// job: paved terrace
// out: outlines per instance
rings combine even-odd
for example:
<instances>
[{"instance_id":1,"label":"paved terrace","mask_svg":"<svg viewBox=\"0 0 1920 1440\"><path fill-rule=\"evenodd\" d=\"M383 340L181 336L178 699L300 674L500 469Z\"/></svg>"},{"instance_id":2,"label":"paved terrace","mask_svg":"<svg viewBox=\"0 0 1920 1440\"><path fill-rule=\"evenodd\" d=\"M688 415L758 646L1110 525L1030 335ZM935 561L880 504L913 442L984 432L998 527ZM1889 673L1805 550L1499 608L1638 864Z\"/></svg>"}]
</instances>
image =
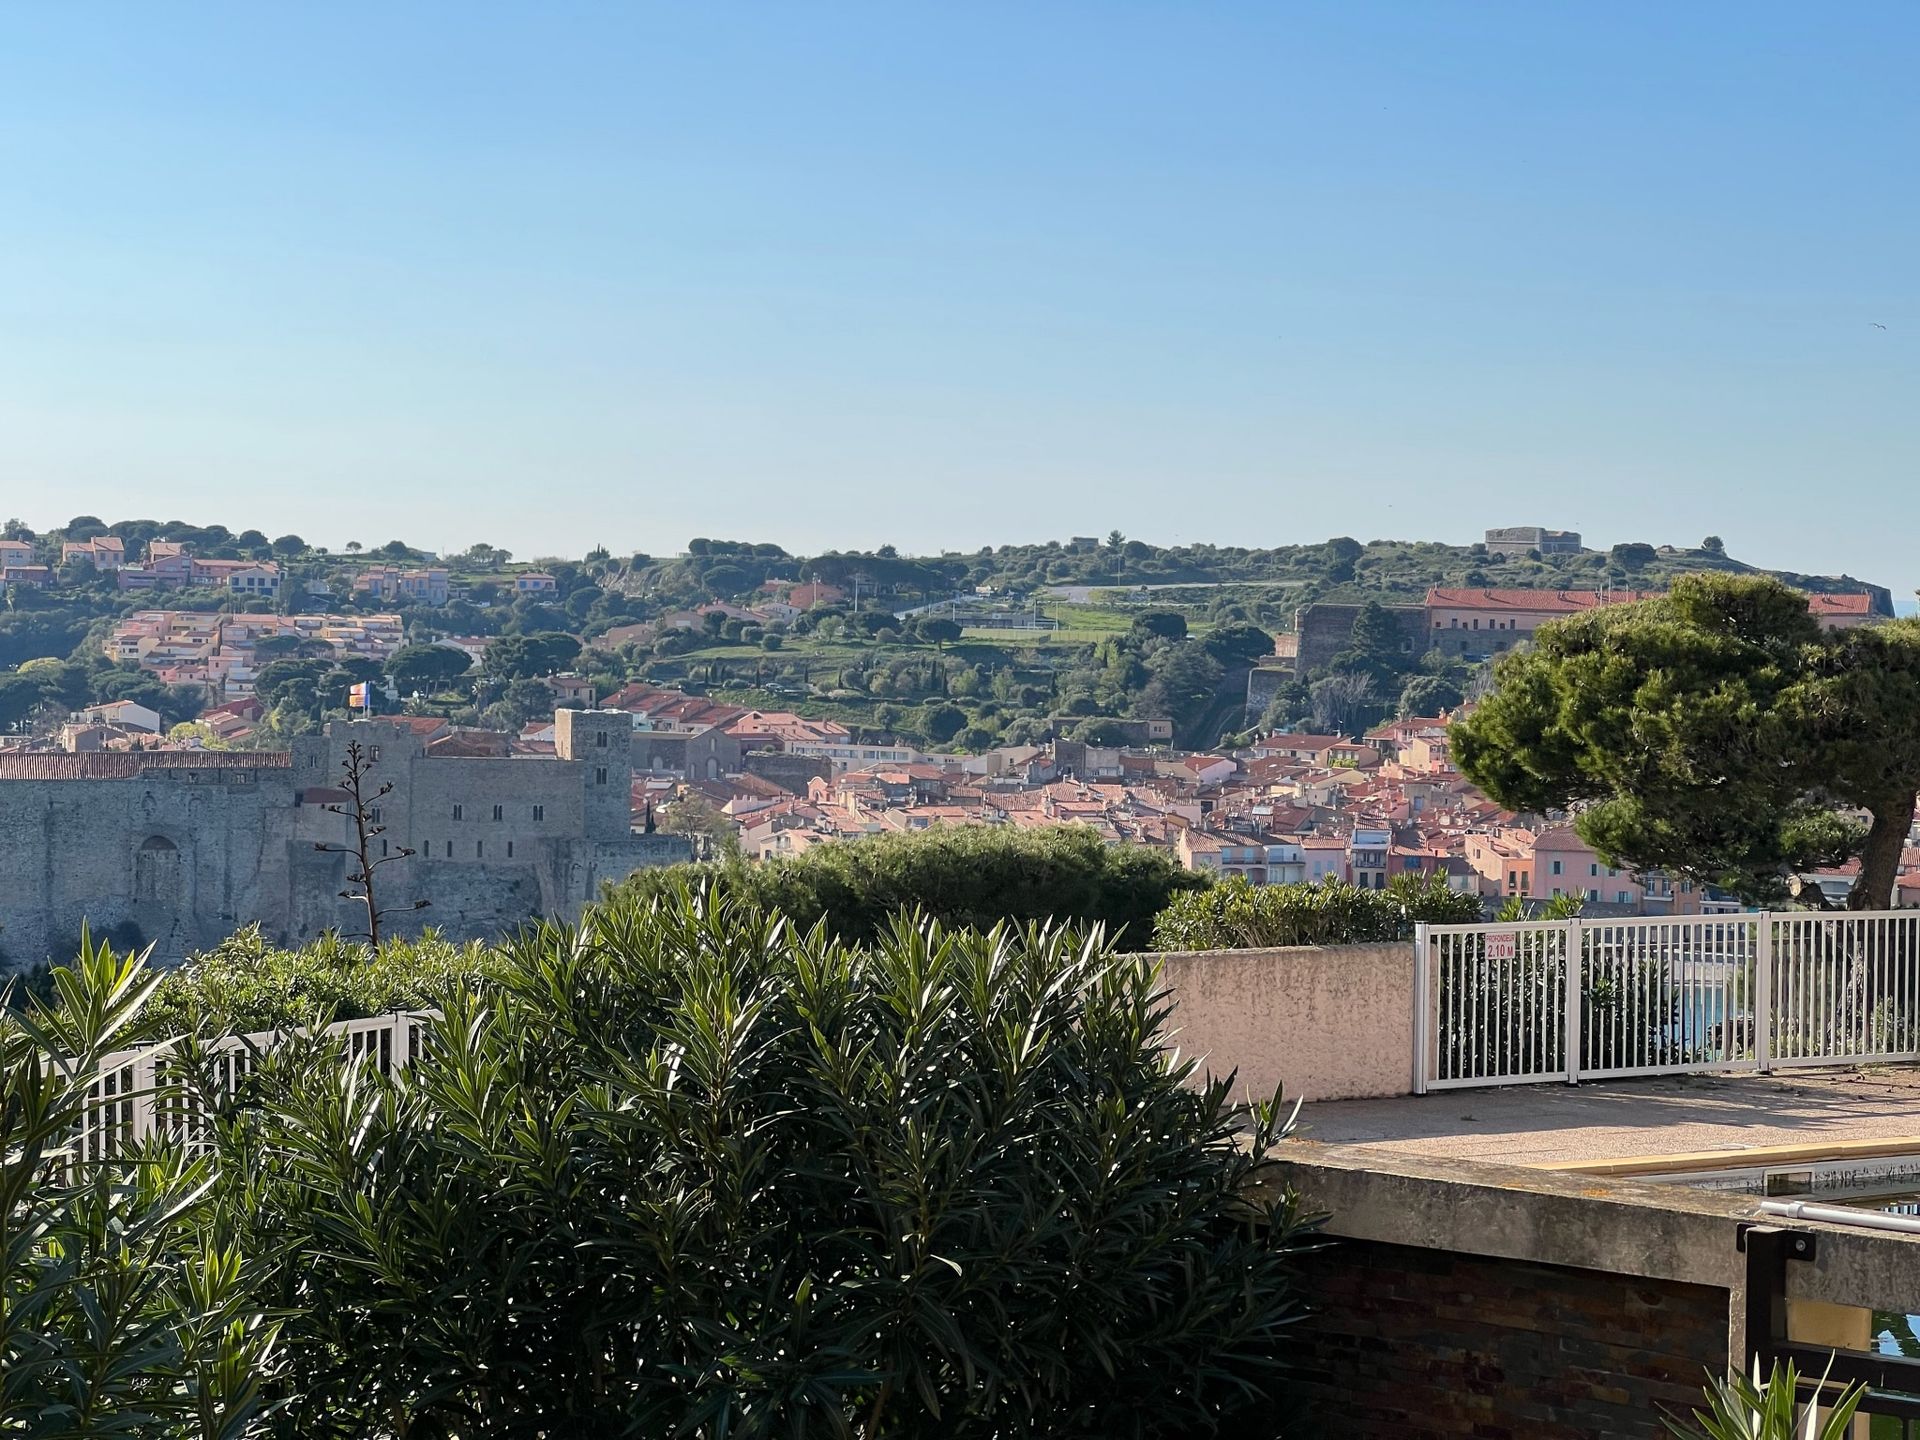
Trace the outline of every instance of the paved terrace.
<instances>
[{"instance_id":1,"label":"paved terrace","mask_svg":"<svg viewBox=\"0 0 1920 1440\"><path fill-rule=\"evenodd\" d=\"M1819 1146L1837 1155L1875 1151L1884 1142L1907 1141L1920 1148L1920 1066L1890 1066L1748 1075L1681 1076L1568 1086L1563 1083L1433 1092L1424 1096L1308 1102L1300 1112L1300 1138L1330 1144L1362 1144L1409 1156L1444 1157L1548 1167L1640 1157L1716 1153L1758 1164L1768 1157L1747 1152Z\"/></svg>"}]
</instances>

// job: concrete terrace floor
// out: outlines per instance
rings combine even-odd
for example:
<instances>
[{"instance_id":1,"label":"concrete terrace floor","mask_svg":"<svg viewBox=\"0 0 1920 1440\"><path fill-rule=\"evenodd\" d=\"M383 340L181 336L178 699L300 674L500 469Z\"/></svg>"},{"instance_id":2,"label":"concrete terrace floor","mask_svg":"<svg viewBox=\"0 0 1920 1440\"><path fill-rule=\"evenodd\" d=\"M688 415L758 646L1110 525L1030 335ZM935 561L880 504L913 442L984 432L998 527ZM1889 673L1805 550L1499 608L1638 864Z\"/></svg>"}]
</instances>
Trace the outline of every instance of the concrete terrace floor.
<instances>
[{"instance_id":1,"label":"concrete terrace floor","mask_svg":"<svg viewBox=\"0 0 1920 1440\"><path fill-rule=\"evenodd\" d=\"M1492 1089L1451 1090L1389 1099L1309 1102L1301 1108L1298 1136L1326 1144L1361 1144L1403 1153L1539 1166L1701 1152L1738 1153L1763 1148L1912 1138L1920 1146L1920 1066L1888 1066L1859 1069L1804 1070L1766 1075L1682 1076L1580 1084L1548 1083Z\"/></svg>"}]
</instances>

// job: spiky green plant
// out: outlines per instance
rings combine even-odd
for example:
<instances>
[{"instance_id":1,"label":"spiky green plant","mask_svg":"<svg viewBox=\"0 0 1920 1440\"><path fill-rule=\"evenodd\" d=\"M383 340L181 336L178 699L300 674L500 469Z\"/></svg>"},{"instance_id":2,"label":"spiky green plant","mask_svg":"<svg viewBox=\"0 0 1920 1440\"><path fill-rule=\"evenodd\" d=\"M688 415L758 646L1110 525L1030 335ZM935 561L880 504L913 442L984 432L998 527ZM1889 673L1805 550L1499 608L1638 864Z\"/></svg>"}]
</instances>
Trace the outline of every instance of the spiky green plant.
<instances>
[{"instance_id":1,"label":"spiky green plant","mask_svg":"<svg viewBox=\"0 0 1920 1440\"><path fill-rule=\"evenodd\" d=\"M1863 1385L1848 1385L1824 1407L1815 1398L1802 1402L1798 1396L1801 1379L1790 1361L1776 1366L1763 1380L1757 1360L1751 1377L1737 1374L1709 1381L1706 1409L1694 1409L1690 1420L1667 1418L1669 1432L1681 1440L1848 1440L1854 1416L1865 1394Z\"/></svg>"},{"instance_id":2,"label":"spiky green plant","mask_svg":"<svg viewBox=\"0 0 1920 1440\"><path fill-rule=\"evenodd\" d=\"M1290 1195L1257 1184L1288 1121L1271 1106L1237 1110L1228 1080L1197 1087L1160 1037L1167 1006L1149 967L1061 929L958 931L900 921L858 949L712 890L676 889L526 934L510 946L488 994L448 994L420 1061L392 1077L351 1065L317 1041L272 1056L221 1124L222 1202L248 1249L274 1265L262 1301L288 1315L280 1433L290 1437L809 1437L886 1440L1021 1434L1111 1439L1279 1433L1287 1409L1293 1266L1304 1232Z\"/></svg>"},{"instance_id":3,"label":"spiky green plant","mask_svg":"<svg viewBox=\"0 0 1920 1440\"><path fill-rule=\"evenodd\" d=\"M66 1440L90 1437L149 1440L234 1440L262 1433L262 1384L272 1370L276 1326L248 1301L250 1276L208 1202L214 1164L174 1143L149 1143L120 1156L100 1158L74 1143L84 1124L99 1122L102 1061L136 1031L155 982L139 958L83 936L74 965L52 972L53 1000L20 1008L0 1004L0 1434Z\"/></svg>"}]
</instances>

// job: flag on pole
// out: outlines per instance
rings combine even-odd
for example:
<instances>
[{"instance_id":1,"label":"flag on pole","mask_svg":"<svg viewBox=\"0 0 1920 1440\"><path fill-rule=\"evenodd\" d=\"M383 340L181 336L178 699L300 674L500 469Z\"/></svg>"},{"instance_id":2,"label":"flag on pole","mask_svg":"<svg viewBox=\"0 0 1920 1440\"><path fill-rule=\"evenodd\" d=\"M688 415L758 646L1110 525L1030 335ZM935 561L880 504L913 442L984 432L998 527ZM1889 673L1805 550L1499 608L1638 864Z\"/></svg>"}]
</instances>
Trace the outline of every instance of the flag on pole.
<instances>
[{"instance_id":1,"label":"flag on pole","mask_svg":"<svg viewBox=\"0 0 1920 1440\"><path fill-rule=\"evenodd\" d=\"M359 682L350 687L348 698L350 708L359 708L370 711L371 707L371 687L370 682Z\"/></svg>"}]
</instances>

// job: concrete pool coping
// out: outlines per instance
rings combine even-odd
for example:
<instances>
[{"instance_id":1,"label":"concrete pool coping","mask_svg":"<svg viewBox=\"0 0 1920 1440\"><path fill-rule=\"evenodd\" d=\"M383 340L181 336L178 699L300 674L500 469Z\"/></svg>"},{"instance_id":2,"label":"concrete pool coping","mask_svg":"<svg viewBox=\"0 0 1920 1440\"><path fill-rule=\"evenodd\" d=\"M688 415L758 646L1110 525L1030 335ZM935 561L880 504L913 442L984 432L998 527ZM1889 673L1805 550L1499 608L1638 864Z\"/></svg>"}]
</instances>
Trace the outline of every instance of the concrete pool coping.
<instances>
[{"instance_id":1,"label":"concrete pool coping","mask_svg":"<svg viewBox=\"0 0 1920 1440\"><path fill-rule=\"evenodd\" d=\"M1912 1156L1920 1160L1920 1134L1882 1139L1847 1140L1753 1147L1745 1149L1666 1153L1587 1161L1531 1162L1532 1168L1548 1168L1575 1174L1626 1177L1693 1173L1725 1167L1731 1159L1743 1167L1775 1167L1809 1163L1887 1159Z\"/></svg>"},{"instance_id":2,"label":"concrete pool coping","mask_svg":"<svg viewBox=\"0 0 1920 1440\"><path fill-rule=\"evenodd\" d=\"M1672 1173L1735 1165L1770 1165L1769 1151L1797 1160L1843 1158L1878 1146L1885 1155L1920 1149L1920 1067L1903 1065L1740 1074L1677 1076L1573 1085L1561 1083L1449 1091L1387 1099L1309 1102L1300 1114L1299 1138L1329 1145L1362 1145L1407 1156L1446 1157L1596 1174L1616 1174L1673 1159Z\"/></svg>"}]
</instances>

